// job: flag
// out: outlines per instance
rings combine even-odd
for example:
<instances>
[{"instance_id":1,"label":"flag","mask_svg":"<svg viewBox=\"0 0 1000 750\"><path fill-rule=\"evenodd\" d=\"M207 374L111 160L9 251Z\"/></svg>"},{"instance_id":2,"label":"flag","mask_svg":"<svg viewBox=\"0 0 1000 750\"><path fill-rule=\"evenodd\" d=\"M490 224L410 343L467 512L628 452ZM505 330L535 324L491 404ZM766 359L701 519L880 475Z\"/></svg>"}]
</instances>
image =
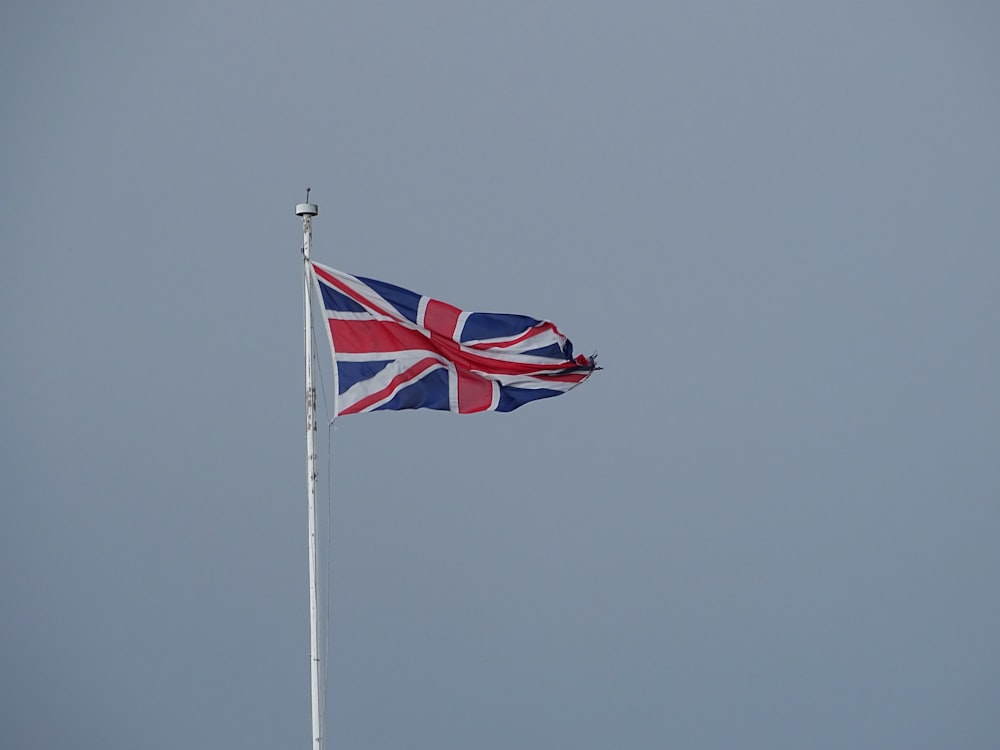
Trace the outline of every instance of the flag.
<instances>
[{"instance_id":1,"label":"flag","mask_svg":"<svg viewBox=\"0 0 1000 750\"><path fill-rule=\"evenodd\" d=\"M384 282L353 276L313 262L313 277L324 312L333 356L336 397L335 416L382 410L429 408L465 414L488 411L509 412L531 401L559 395L582 383L596 368L594 358L573 355L572 344L552 323L520 315L462 311L454 306Z\"/></svg>"}]
</instances>

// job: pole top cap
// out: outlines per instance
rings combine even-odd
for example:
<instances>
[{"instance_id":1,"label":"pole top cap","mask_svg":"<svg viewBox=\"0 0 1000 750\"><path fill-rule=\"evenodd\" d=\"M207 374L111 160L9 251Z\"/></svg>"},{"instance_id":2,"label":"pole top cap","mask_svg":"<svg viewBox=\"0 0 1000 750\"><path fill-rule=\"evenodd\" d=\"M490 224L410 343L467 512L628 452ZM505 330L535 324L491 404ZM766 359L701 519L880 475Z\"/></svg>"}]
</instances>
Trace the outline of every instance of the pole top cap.
<instances>
[{"instance_id":1,"label":"pole top cap","mask_svg":"<svg viewBox=\"0 0 1000 750\"><path fill-rule=\"evenodd\" d=\"M318 205L309 202L309 194L312 188L306 188L306 202L297 204L295 212L299 216L314 216L318 214Z\"/></svg>"}]
</instances>

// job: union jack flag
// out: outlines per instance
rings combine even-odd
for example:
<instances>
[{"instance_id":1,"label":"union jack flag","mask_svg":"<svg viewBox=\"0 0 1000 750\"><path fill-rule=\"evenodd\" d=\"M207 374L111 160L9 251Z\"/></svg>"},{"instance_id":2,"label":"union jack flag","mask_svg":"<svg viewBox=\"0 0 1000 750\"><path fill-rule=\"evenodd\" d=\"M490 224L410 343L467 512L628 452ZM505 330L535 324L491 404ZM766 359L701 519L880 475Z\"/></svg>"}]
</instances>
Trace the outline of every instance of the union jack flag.
<instances>
[{"instance_id":1,"label":"union jack flag","mask_svg":"<svg viewBox=\"0 0 1000 750\"><path fill-rule=\"evenodd\" d=\"M593 358L573 355L572 344L552 323L520 315L466 312L451 305L381 281L353 276L313 262L313 276L325 313L334 366L337 416L380 410L428 408L465 414L488 411L509 412L528 402L559 395L582 383L597 367Z\"/></svg>"}]
</instances>

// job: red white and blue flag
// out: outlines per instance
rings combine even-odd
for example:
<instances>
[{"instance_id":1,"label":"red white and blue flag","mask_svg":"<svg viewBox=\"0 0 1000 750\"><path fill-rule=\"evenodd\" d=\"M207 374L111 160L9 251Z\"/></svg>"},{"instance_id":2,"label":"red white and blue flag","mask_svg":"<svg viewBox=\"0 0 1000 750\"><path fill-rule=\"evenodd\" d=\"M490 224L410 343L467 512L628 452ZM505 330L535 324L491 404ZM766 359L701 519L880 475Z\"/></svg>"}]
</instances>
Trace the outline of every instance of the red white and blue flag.
<instances>
[{"instance_id":1,"label":"red white and blue flag","mask_svg":"<svg viewBox=\"0 0 1000 750\"><path fill-rule=\"evenodd\" d=\"M384 282L353 276L313 262L314 278L324 310L333 357L337 395L336 416L380 410L428 408L463 413L511 411L528 402L559 395L582 383L596 368L594 358L573 355L572 344L552 323L514 314L467 312L451 305Z\"/></svg>"}]
</instances>

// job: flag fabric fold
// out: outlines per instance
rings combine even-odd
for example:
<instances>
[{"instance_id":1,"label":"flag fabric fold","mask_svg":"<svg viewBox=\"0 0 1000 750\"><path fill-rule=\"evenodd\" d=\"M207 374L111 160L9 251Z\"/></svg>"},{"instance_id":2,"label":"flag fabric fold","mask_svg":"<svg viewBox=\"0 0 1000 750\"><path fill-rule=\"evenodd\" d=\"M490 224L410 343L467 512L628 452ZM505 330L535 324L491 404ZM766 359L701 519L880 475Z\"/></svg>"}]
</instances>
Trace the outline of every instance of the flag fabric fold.
<instances>
[{"instance_id":1,"label":"flag fabric fold","mask_svg":"<svg viewBox=\"0 0 1000 750\"><path fill-rule=\"evenodd\" d=\"M582 383L597 368L593 357L574 356L571 342L550 322L513 314L466 312L454 306L381 281L353 276L311 261L315 285L325 315L327 332L333 356L336 397L335 416L373 411L427 408L465 414L488 411L509 412L531 401L559 395Z\"/></svg>"}]
</instances>

